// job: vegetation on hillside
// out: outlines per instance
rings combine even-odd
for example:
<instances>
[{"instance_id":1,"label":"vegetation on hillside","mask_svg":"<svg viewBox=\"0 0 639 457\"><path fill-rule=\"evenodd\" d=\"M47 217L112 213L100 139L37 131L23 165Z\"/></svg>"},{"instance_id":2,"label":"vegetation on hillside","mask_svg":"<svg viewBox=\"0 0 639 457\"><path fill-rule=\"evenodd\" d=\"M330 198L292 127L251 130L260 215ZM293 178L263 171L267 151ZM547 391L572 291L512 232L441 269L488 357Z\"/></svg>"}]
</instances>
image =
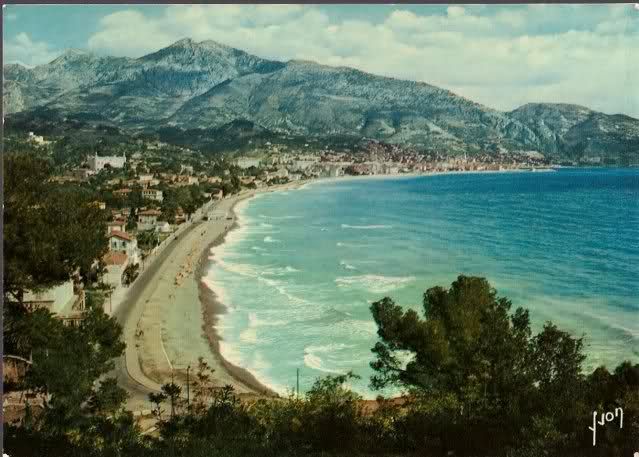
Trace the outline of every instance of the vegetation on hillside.
<instances>
[{"instance_id":1,"label":"vegetation on hillside","mask_svg":"<svg viewBox=\"0 0 639 457\"><path fill-rule=\"evenodd\" d=\"M98 389L91 391L88 385L79 394L75 382L57 383L58 390L51 389L52 399L39 420L7 427L6 448L21 456L51 455L80 456L134 455L138 456L273 455L382 455L531 456L594 456L630 455L636 447L639 428L639 366L624 362L611 373L603 366L588 376L582 373L583 343L548 322L540 333L532 334L527 310L519 309L510 313L511 302L497 296L484 278L460 276L449 289L434 286L425 293L423 319L414 310L404 310L387 297L370 306L378 327L379 341L373 349L376 357L372 364L377 373L370 382L374 388L389 385L405 388L405 395L398 399L378 399L374 409L346 386L353 373L319 379L302 397L240 401L231 387L220 388L213 385L214 374L201 359L187 404L182 386L172 383L165 385L161 393L149 395L157 423L157 433L143 436L129 412L122 407L125 397L112 380L104 380ZM610 411L620 406L624 409L624 429L613 426L600 427L595 448L591 442L592 411ZM76 332L95 335L96 316ZM70 349L48 345L51 357L64 357ZM35 378L44 385L47 378Z\"/></svg>"}]
</instances>

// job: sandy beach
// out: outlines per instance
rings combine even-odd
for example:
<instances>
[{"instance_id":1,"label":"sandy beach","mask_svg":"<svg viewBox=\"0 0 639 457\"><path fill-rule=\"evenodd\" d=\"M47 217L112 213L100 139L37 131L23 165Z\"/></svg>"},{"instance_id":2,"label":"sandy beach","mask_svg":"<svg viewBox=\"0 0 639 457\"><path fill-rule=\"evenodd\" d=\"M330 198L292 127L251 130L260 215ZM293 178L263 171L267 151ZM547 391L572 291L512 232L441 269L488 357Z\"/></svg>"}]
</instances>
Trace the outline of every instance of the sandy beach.
<instances>
[{"instance_id":1,"label":"sandy beach","mask_svg":"<svg viewBox=\"0 0 639 457\"><path fill-rule=\"evenodd\" d=\"M211 289L202 281L212 260L211 249L223 243L227 233L238 226L233 208L241 201L252 197L259 193L287 190L300 187L304 183L292 183L253 191L246 191L222 200L209 210L215 215L211 220L197 219L172 242L145 270L128 293L115 316L123 323L124 339L127 344L125 356L116 364L117 377L130 393L129 406L135 409L147 408L146 393L159 390L161 385L173 379L180 384L186 384L186 368L190 365L190 376L194 379L198 357L202 357L214 371L213 379L216 386L232 385L240 396L275 396L274 392L259 382L250 372L227 361L220 353L220 336L215 327L220 315L226 312L226 307Z\"/></svg>"},{"instance_id":2,"label":"sandy beach","mask_svg":"<svg viewBox=\"0 0 639 457\"><path fill-rule=\"evenodd\" d=\"M215 215L211 220L197 219L185 230L148 266L129 292L117 314L124 327L124 338L127 344L126 355L117 368L119 379L133 395L131 401L139 407L146 402L146 393L159 389L161 385L173 379L184 385L189 365L191 377L195 376L198 358L202 357L214 371L213 380L217 386L232 385L241 396L272 396L277 395L246 369L235 365L224 358L220 350L221 337L217 327L220 318L227 310L222 298L203 281L215 256L212 250L224 242L227 234L238 226L234 209L237 204L260 193L290 190L319 182L331 181L331 179L298 182L256 190L246 191L224 199L208 210ZM415 177L403 175L353 177L349 179L391 179ZM350 178L333 178L342 180Z\"/></svg>"}]
</instances>

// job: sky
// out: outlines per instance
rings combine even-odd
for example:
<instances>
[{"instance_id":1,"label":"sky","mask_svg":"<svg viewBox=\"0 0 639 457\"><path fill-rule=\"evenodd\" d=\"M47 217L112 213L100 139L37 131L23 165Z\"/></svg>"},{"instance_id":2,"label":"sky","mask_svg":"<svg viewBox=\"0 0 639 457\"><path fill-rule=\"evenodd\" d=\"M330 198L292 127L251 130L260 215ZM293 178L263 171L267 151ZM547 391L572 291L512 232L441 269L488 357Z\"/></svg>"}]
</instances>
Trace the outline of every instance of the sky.
<instances>
[{"instance_id":1,"label":"sky","mask_svg":"<svg viewBox=\"0 0 639 457\"><path fill-rule=\"evenodd\" d=\"M494 108L508 111L529 102L555 102L579 104L611 114L621 113L639 118L639 4L595 5L387 5L7 5L3 9L3 50L5 63L19 62L29 67L47 63L69 48L87 49L99 55L139 57L186 37L199 41L211 39L266 58L282 60L301 59L337 66L346 66L381 75L430 83Z\"/></svg>"}]
</instances>

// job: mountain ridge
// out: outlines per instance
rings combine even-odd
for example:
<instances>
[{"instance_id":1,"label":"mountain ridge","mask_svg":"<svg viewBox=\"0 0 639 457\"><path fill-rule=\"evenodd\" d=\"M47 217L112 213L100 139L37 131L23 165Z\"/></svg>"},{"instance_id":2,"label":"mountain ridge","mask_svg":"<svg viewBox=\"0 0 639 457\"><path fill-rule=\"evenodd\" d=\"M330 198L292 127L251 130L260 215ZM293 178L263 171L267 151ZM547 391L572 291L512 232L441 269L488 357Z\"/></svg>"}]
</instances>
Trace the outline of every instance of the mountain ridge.
<instances>
[{"instance_id":1,"label":"mountain ridge","mask_svg":"<svg viewBox=\"0 0 639 457\"><path fill-rule=\"evenodd\" d=\"M138 58L99 56L80 50L69 50L49 63L31 69L15 64L4 65L3 107L6 114L45 108L71 114L81 112L93 113L112 119L117 126L136 129L150 129L166 126L184 128L216 128L235 120L247 120L272 131L311 136L353 135L430 150L468 151L535 150L550 156L565 157L582 155L612 157L639 155L639 120L626 115L607 115L579 105L560 103L528 103L510 111L499 111L428 83L381 76L348 67L333 67L306 60L281 61L265 59L212 40L198 42L186 37L168 46Z\"/></svg>"}]
</instances>

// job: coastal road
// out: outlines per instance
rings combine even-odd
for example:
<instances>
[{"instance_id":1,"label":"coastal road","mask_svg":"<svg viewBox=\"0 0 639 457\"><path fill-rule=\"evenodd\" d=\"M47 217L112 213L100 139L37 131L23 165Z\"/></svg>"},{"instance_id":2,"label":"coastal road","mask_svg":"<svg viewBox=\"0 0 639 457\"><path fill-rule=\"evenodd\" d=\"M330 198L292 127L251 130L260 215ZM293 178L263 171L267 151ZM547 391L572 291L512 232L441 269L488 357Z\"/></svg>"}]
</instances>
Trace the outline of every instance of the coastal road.
<instances>
[{"instance_id":1,"label":"coastal road","mask_svg":"<svg viewBox=\"0 0 639 457\"><path fill-rule=\"evenodd\" d=\"M129 406L148 406L148 393L160 391L160 385L144 375L140 367L135 335L137 324L143 311L146 298L160 275L164 263L171 257L178 246L180 238L185 236L202 225L203 221L194 222L166 247L140 275L127 292L123 300L115 311L114 316L123 327L123 339L126 344L125 354L116 360L116 364L114 372L120 386L126 389L129 394Z\"/></svg>"},{"instance_id":2,"label":"coastal road","mask_svg":"<svg viewBox=\"0 0 639 457\"><path fill-rule=\"evenodd\" d=\"M161 339L161 325L149 325L149 320L161 321L156 308L158 302L166 301L166 288L174 288L173 279L178 264L182 263L193 247L193 240L201 237L197 233L205 227L210 236L223 233L226 226L234 221L221 220L213 222L202 221L202 215L194 216L193 221L152 260L128 290L113 315L123 327L123 339L126 344L125 354L115 361L115 368L112 374L129 394L127 407L134 411L149 409L148 393L160 391L160 384L157 380L167 381L169 378L154 376L156 380L151 379L142 371L140 359L145 360L145 369L162 366L163 370L151 370L155 373L167 373L165 353ZM227 212L239 199L247 197L247 192L224 200L209 208L218 214ZM198 287L195 278L192 273L187 279L190 287ZM136 335L139 325L143 327L144 336L140 338Z\"/></svg>"}]
</instances>

